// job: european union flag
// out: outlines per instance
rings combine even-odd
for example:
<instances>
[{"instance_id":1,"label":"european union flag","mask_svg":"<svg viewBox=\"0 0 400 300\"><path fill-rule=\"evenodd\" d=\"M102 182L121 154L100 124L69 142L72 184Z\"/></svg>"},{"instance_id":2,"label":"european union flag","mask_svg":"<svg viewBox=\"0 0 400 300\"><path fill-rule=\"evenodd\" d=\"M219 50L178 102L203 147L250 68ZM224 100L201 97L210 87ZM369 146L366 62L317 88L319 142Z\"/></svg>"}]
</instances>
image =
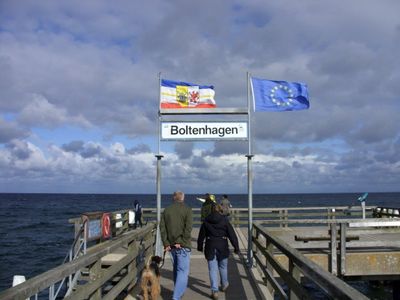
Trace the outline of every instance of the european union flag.
<instances>
[{"instance_id":1,"label":"european union flag","mask_svg":"<svg viewBox=\"0 0 400 300\"><path fill-rule=\"evenodd\" d=\"M308 109L310 105L309 103L308 96L307 86L301 83L281 81L277 81L255 78L251 78L251 82L253 98L254 111L287 111Z\"/></svg>"}]
</instances>

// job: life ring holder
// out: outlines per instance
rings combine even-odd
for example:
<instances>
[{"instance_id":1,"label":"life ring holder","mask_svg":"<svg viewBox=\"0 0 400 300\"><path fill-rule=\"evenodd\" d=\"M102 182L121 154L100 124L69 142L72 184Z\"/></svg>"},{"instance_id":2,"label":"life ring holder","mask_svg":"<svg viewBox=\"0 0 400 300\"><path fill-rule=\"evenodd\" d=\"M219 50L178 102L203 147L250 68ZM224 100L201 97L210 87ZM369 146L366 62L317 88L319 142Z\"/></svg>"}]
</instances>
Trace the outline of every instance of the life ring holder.
<instances>
[{"instance_id":1,"label":"life ring holder","mask_svg":"<svg viewBox=\"0 0 400 300\"><path fill-rule=\"evenodd\" d=\"M111 235L111 225L110 214L108 213L104 213L102 216L101 222L102 226L102 237L105 239L109 238Z\"/></svg>"}]
</instances>

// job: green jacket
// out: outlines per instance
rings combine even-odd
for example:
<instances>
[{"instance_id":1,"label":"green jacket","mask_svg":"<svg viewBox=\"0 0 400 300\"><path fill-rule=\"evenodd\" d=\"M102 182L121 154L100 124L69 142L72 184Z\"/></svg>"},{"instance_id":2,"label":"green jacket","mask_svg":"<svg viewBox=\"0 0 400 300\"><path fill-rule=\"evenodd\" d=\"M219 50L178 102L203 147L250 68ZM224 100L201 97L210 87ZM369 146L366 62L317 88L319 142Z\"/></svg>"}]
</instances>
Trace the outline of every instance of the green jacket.
<instances>
[{"instance_id":1,"label":"green jacket","mask_svg":"<svg viewBox=\"0 0 400 300\"><path fill-rule=\"evenodd\" d=\"M184 247L191 248L192 215L192 209L183 203L174 201L175 202L166 208L161 216L160 229L162 241L164 246L179 244Z\"/></svg>"}]
</instances>

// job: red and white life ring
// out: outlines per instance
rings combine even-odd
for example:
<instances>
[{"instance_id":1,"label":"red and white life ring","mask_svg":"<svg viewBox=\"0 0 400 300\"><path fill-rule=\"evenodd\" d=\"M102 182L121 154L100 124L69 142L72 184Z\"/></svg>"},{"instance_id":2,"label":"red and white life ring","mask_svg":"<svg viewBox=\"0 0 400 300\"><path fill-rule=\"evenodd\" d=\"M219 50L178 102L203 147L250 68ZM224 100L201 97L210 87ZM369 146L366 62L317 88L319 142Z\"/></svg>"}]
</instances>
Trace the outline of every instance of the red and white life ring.
<instances>
[{"instance_id":1,"label":"red and white life ring","mask_svg":"<svg viewBox=\"0 0 400 300\"><path fill-rule=\"evenodd\" d=\"M105 238L105 239L110 237L111 233L111 227L110 214L108 213L104 213L102 216L102 237Z\"/></svg>"}]
</instances>

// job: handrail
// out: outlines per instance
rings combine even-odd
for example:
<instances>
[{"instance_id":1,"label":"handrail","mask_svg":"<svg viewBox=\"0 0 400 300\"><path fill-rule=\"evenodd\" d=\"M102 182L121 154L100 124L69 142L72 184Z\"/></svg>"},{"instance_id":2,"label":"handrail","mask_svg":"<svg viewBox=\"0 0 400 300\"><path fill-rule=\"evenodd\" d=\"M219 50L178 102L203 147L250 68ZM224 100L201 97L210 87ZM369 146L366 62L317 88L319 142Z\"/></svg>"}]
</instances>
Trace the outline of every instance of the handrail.
<instances>
[{"instance_id":1,"label":"handrail","mask_svg":"<svg viewBox=\"0 0 400 300\"><path fill-rule=\"evenodd\" d=\"M361 217L362 213L362 207L334 206L328 206L326 207L303 207L281 208L282 207L274 208L253 208L253 218L255 221L262 220L266 220L266 223L274 226L287 227L289 224L297 222L292 220L305 219L305 218L313 220L318 219L348 219ZM230 211L230 222L235 226L239 226L248 224L248 208L232 208ZM156 208L145 208L143 211L143 215L145 219L155 220L156 216ZM201 225L200 216L200 208L193 208L193 225ZM366 206L368 217L372 216L372 212L375 206Z\"/></svg>"},{"instance_id":2,"label":"handrail","mask_svg":"<svg viewBox=\"0 0 400 300\"><path fill-rule=\"evenodd\" d=\"M305 207L289 207L253 208L253 213L279 213L285 211L291 212L294 211L323 211L325 212L329 211L334 214L339 212L344 213L361 212L361 207L355 206L351 207L347 206L335 206ZM144 217L149 216L155 215L157 210L156 208L144 208L142 209ZM231 209L232 213L238 212L240 213L244 212L248 212L248 208L237 208L235 207ZM118 213L125 215L130 209L121 210L115 211L110 214L114 215ZM79 222L82 219L79 217L69 219L69 223ZM195 214L200 212L201 208L192 208L192 210ZM371 211L377 206L366 206L366 210Z\"/></svg>"},{"instance_id":3,"label":"handrail","mask_svg":"<svg viewBox=\"0 0 400 300\"><path fill-rule=\"evenodd\" d=\"M54 285L72 274L76 273L85 268L94 264L98 265L102 257L112 252L121 247L128 245L133 245L132 243L138 242L150 233L154 233L156 226L154 222L152 222L144 227L134 231L130 231L112 240L109 240L90 249L88 249L87 253L70 262L66 263L28 280L16 286L6 290L0 293L0 299L4 300L25 299L39 293L47 288L54 289ZM132 259L136 258L141 253L136 253ZM152 239L151 244L155 243Z\"/></svg>"},{"instance_id":4,"label":"handrail","mask_svg":"<svg viewBox=\"0 0 400 300\"><path fill-rule=\"evenodd\" d=\"M338 278L325 270L321 267L305 256L299 251L293 248L273 233L266 230L258 221L254 223L255 236L251 237L256 245L258 250L267 258L267 267L262 269L268 279L269 284L273 286L283 299L287 299L288 297L283 290L279 288L279 285L273 276L273 270L275 270L285 279L289 287L291 293L295 293L297 297L305 298L309 297L306 291L299 285L300 277L300 273L309 278L330 296L339 299L349 299L356 300L368 299L367 297ZM272 245L281 251L289 260L289 272L283 270L280 264L274 259ZM261 234L266 240L267 246L263 247L257 238ZM261 264L259 257L256 254L255 259Z\"/></svg>"}]
</instances>

